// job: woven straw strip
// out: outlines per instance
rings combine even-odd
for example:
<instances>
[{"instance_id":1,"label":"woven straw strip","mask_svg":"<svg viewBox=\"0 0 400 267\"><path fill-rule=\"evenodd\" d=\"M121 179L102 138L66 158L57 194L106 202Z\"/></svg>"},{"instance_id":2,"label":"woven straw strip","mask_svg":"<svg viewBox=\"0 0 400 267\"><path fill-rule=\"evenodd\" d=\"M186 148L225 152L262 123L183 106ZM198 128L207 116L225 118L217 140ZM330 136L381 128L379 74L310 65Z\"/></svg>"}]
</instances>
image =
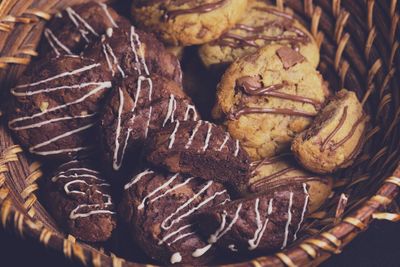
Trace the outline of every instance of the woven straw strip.
<instances>
[{"instance_id":1,"label":"woven straw strip","mask_svg":"<svg viewBox=\"0 0 400 267\"><path fill-rule=\"evenodd\" d=\"M123 259L116 256L115 254L111 253L112 263L112 267L122 267L122 265L124 261Z\"/></svg>"},{"instance_id":2,"label":"woven straw strip","mask_svg":"<svg viewBox=\"0 0 400 267\"><path fill-rule=\"evenodd\" d=\"M337 237L332 234L328 232L325 232L320 235L328 240L338 248L340 248L342 243L342 241L337 238Z\"/></svg>"},{"instance_id":3,"label":"woven straw strip","mask_svg":"<svg viewBox=\"0 0 400 267\"><path fill-rule=\"evenodd\" d=\"M40 169L38 169L34 171L29 174L26 178L26 180L27 184L31 184L35 182L38 179L42 177L43 173Z\"/></svg>"},{"instance_id":4,"label":"woven straw strip","mask_svg":"<svg viewBox=\"0 0 400 267\"><path fill-rule=\"evenodd\" d=\"M72 244L72 242L70 240L66 239L64 239L63 244L63 251L64 255L68 258L71 258Z\"/></svg>"},{"instance_id":5,"label":"woven straw strip","mask_svg":"<svg viewBox=\"0 0 400 267\"><path fill-rule=\"evenodd\" d=\"M400 187L400 177L392 176L389 177L389 178L385 180L386 183L390 183L394 184L399 187Z\"/></svg>"},{"instance_id":6,"label":"woven straw strip","mask_svg":"<svg viewBox=\"0 0 400 267\"><path fill-rule=\"evenodd\" d=\"M339 64L342 58L342 55L346 46L348 41L349 41L350 36L347 32L340 40L338 44L338 47L335 56L334 67L337 72L339 72Z\"/></svg>"},{"instance_id":7,"label":"woven straw strip","mask_svg":"<svg viewBox=\"0 0 400 267\"><path fill-rule=\"evenodd\" d=\"M21 23L28 24L34 22L36 22L37 21L31 18L21 17L17 17L10 15L8 15L0 19L1 22L16 23Z\"/></svg>"},{"instance_id":8,"label":"woven straw strip","mask_svg":"<svg viewBox=\"0 0 400 267\"><path fill-rule=\"evenodd\" d=\"M371 30L374 24L373 21L373 14L374 10L375 0L368 0L367 8L368 10L367 20L368 22L368 29Z\"/></svg>"},{"instance_id":9,"label":"woven straw strip","mask_svg":"<svg viewBox=\"0 0 400 267\"><path fill-rule=\"evenodd\" d=\"M339 0L333 0L332 3L332 12L335 17L337 17L339 15L340 11L341 1Z\"/></svg>"},{"instance_id":10,"label":"woven straw strip","mask_svg":"<svg viewBox=\"0 0 400 267\"><path fill-rule=\"evenodd\" d=\"M41 232L39 237L39 241L41 242L46 246L48 245L49 241L51 238L53 234L52 231L46 228L43 228Z\"/></svg>"},{"instance_id":11,"label":"woven straw strip","mask_svg":"<svg viewBox=\"0 0 400 267\"><path fill-rule=\"evenodd\" d=\"M101 259L100 254L93 251L92 252L92 265L95 267L101 267Z\"/></svg>"},{"instance_id":12,"label":"woven straw strip","mask_svg":"<svg viewBox=\"0 0 400 267\"><path fill-rule=\"evenodd\" d=\"M295 265L291 258L286 255L287 254L281 253L276 253L275 256L279 258L286 266L291 267L297 267L296 263Z\"/></svg>"},{"instance_id":13,"label":"woven straw strip","mask_svg":"<svg viewBox=\"0 0 400 267\"><path fill-rule=\"evenodd\" d=\"M25 12L25 14L27 14L34 15L40 18L45 20L49 20L51 19L51 15L50 14L40 10L33 8L29 9L28 8Z\"/></svg>"},{"instance_id":14,"label":"woven straw strip","mask_svg":"<svg viewBox=\"0 0 400 267\"><path fill-rule=\"evenodd\" d=\"M250 264L255 267L262 267L262 264L257 260L259 259L255 259L251 261Z\"/></svg>"},{"instance_id":15,"label":"woven straw strip","mask_svg":"<svg viewBox=\"0 0 400 267\"><path fill-rule=\"evenodd\" d=\"M313 245L325 251L331 252L336 254L341 252L340 251L340 250L327 243L325 240L315 239L317 238L313 238L311 239L307 239L305 242Z\"/></svg>"},{"instance_id":16,"label":"woven straw strip","mask_svg":"<svg viewBox=\"0 0 400 267\"><path fill-rule=\"evenodd\" d=\"M353 217L347 217L342 221L352 225L361 230L363 230L367 227L366 226L360 219Z\"/></svg>"},{"instance_id":17,"label":"woven straw strip","mask_svg":"<svg viewBox=\"0 0 400 267\"><path fill-rule=\"evenodd\" d=\"M311 26L311 32L314 37L316 37L318 33L318 28L321 16L322 11L320 7L317 7L314 12L312 17Z\"/></svg>"},{"instance_id":18,"label":"woven straw strip","mask_svg":"<svg viewBox=\"0 0 400 267\"><path fill-rule=\"evenodd\" d=\"M400 221L400 214L390 213L385 213L381 212L383 213L374 213L372 216L373 219L383 220L387 220L392 222L396 222Z\"/></svg>"},{"instance_id":19,"label":"woven straw strip","mask_svg":"<svg viewBox=\"0 0 400 267\"><path fill-rule=\"evenodd\" d=\"M1 59L0 57L0 68L2 68L1 66L6 66L3 64L11 64L9 63L16 64L27 65L30 61L30 59L28 58L9 57L2 57Z\"/></svg>"},{"instance_id":20,"label":"woven straw strip","mask_svg":"<svg viewBox=\"0 0 400 267\"><path fill-rule=\"evenodd\" d=\"M11 201L10 199L6 199L1 205L0 216L1 214L1 222L4 228L6 227L7 219L8 216L10 212L11 206Z\"/></svg>"},{"instance_id":21,"label":"woven straw strip","mask_svg":"<svg viewBox=\"0 0 400 267\"><path fill-rule=\"evenodd\" d=\"M23 199L25 199L31 194L39 188L39 187L36 183L32 184L26 187L20 194Z\"/></svg>"},{"instance_id":22,"label":"woven straw strip","mask_svg":"<svg viewBox=\"0 0 400 267\"><path fill-rule=\"evenodd\" d=\"M22 238L23 236L23 228L24 218L25 216L21 213L18 212L14 213L14 224L18 233Z\"/></svg>"},{"instance_id":23,"label":"woven straw strip","mask_svg":"<svg viewBox=\"0 0 400 267\"><path fill-rule=\"evenodd\" d=\"M26 48L26 49L19 50L17 53L18 54L23 54L31 56L38 56L38 53L34 50Z\"/></svg>"},{"instance_id":24,"label":"woven straw strip","mask_svg":"<svg viewBox=\"0 0 400 267\"><path fill-rule=\"evenodd\" d=\"M392 202L393 201L389 198L385 196L379 195L374 195L370 200L370 201L378 203L380 205L386 206Z\"/></svg>"},{"instance_id":25,"label":"woven straw strip","mask_svg":"<svg viewBox=\"0 0 400 267\"><path fill-rule=\"evenodd\" d=\"M343 35L344 28L348 20L350 15L349 12L345 11L341 11L338 20L336 21L335 30L334 36L336 41L338 45Z\"/></svg>"},{"instance_id":26,"label":"woven straw strip","mask_svg":"<svg viewBox=\"0 0 400 267\"><path fill-rule=\"evenodd\" d=\"M299 247L305 251L311 258L315 259L317 256L318 252L310 245L303 243L304 244L300 244Z\"/></svg>"},{"instance_id":27,"label":"woven straw strip","mask_svg":"<svg viewBox=\"0 0 400 267\"><path fill-rule=\"evenodd\" d=\"M79 244L75 243L72 246L72 250L73 254L83 265L87 265L86 259L82 248Z\"/></svg>"}]
</instances>

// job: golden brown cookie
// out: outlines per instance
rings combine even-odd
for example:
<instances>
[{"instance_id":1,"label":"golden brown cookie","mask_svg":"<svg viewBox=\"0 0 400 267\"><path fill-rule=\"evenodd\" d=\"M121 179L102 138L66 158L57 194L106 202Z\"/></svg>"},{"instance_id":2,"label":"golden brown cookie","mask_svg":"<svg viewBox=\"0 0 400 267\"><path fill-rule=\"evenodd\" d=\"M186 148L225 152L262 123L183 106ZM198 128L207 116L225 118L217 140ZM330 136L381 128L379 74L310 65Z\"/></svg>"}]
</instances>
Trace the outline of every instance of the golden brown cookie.
<instances>
[{"instance_id":1,"label":"golden brown cookie","mask_svg":"<svg viewBox=\"0 0 400 267\"><path fill-rule=\"evenodd\" d=\"M364 143L364 137L368 116L364 113L363 108L355 93L342 89L332 98L327 106L323 109L309 129L296 136L292 145L292 150L299 162L306 168L317 173L330 173L342 168L350 166L355 158L361 150Z\"/></svg>"},{"instance_id":2,"label":"golden brown cookie","mask_svg":"<svg viewBox=\"0 0 400 267\"><path fill-rule=\"evenodd\" d=\"M181 0L177 1L171 0L133 0L132 15L135 21L142 27L155 32L167 43L174 45L182 45L187 46L197 44L202 44L216 39L224 32L233 26L245 12L248 0Z\"/></svg>"},{"instance_id":3,"label":"golden brown cookie","mask_svg":"<svg viewBox=\"0 0 400 267\"><path fill-rule=\"evenodd\" d=\"M236 59L253 52L264 46L274 44L286 45L301 53L314 67L318 66L319 60L319 49L313 37L291 14L281 11L274 7L266 4L265 1L254 1L249 4L246 12L243 18L232 29L225 33L218 39L202 46L199 51L201 57L204 64L209 67L216 66L226 66Z\"/></svg>"},{"instance_id":4,"label":"golden brown cookie","mask_svg":"<svg viewBox=\"0 0 400 267\"><path fill-rule=\"evenodd\" d=\"M312 174L300 168L296 163L294 157L290 154L281 154L281 155L254 162L251 165L252 170L248 188L246 193L246 195L259 193L269 191L279 187L294 184L308 188L309 203L308 206L310 212L313 212L319 208L331 194L333 181L331 177Z\"/></svg>"},{"instance_id":5,"label":"golden brown cookie","mask_svg":"<svg viewBox=\"0 0 400 267\"><path fill-rule=\"evenodd\" d=\"M276 45L267 46L252 54L246 56L236 61L231 65L223 76L218 88L217 97L217 103L214 109L213 114L215 119L224 119L229 131L233 137L240 140L243 147L255 161L289 149L291 142L295 135L306 129L311 123L323 104L329 92L327 87L318 71L299 53L288 47Z\"/></svg>"}]
</instances>

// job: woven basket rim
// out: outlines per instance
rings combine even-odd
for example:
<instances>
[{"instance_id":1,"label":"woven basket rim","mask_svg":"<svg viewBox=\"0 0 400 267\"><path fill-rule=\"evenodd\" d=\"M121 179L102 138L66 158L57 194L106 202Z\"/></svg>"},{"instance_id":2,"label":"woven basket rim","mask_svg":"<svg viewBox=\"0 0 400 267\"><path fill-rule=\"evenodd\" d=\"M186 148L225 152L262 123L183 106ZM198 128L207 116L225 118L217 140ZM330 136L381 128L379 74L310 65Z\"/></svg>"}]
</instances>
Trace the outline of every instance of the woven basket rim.
<instances>
[{"instance_id":1,"label":"woven basket rim","mask_svg":"<svg viewBox=\"0 0 400 267\"><path fill-rule=\"evenodd\" d=\"M251 266L298 266L300 261L303 265L314 265L322 262L334 254L340 253L347 244L363 231L375 220L382 220L396 221L400 220L400 215L387 212L387 208L394 200L398 193L400 185L400 161L393 173L384 179L375 194L363 200L362 204L327 230L304 240L300 243L283 251L267 256L263 256L246 262L223 265L232 267ZM147 264L141 264L127 261L113 254L97 250L83 242L78 241L72 236L65 237L50 226L44 224L40 220L30 217L29 209L23 210L17 202L8 196L11 190L7 186L6 175L11 176L10 168L15 168L14 164L19 163L24 156L22 148L17 144L5 147L0 147L0 196L0 219L4 228L13 227L22 236L27 236L40 241L43 245L57 251L62 251L66 257L77 260L85 265L102 266L151 266ZM50 0L48 7L41 9L31 3L21 8L19 14L9 14L12 6L21 2L10 0L4 0L0 5L0 38L2 32L11 32L15 25L21 24L39 28L38 33L43 26L45 20L49 20L52 14L62 7L63 0ZM334 65L338 73L343 74L340 78L344 81L349 66L339 63L349 38L344 29L349 15L347 11L343 12L340 0L332 0L332 13L336 16L335 37L338 44ZM5 54L0 49L0 70L9 70L15 67L27 65L32 57L38 55L34 47L27 46L11 54ZM304 12L311 19L311 31L320 46L323 41L323 33L318 31L318 23L322 20L320 7L314 5L312 0L304 0ZM397 28L400 23L399 15L397 13L397 0L391 0L389 7L391 22L389 33L392 42L391 53L389 62L395 62L396 53L400 46L396 36ZM37 189L34 182L41 177L40 164L33 163L30 174L24 179L33 182L19 194L28 196ZM374 0L367 0L369 38L376 29L373 22ZM368 72L368 77L374 76L384 62L378 59ZM283 8L285 0L276 0L277 8ZM390 68L388 81L383 80L383 85L396 75ZM27 36L25 42L38 42L35 37ZM371 92L366 91L363 101L364 103ZM371 48L367 46L364 52L369 55ZM6 80L7 76L0 76L0 81ZM68 4L83 1L74 0Z\"/></svg>"}]
</instances>

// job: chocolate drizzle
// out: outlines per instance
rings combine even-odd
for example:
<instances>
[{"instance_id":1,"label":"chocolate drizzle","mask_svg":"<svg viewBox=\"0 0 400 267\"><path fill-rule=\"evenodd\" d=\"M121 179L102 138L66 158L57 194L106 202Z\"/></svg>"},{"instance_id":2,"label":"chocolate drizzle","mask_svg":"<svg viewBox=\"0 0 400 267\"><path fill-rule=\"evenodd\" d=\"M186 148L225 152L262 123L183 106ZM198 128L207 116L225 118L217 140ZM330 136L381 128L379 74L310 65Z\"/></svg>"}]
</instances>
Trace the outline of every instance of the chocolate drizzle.
<instances>
[{"instance_id":1,"label":"chocolate drizzle","mask_svg":"<svg viewBox=\"0 0 400 267\"><path fill-rule=\"evenodd\" d=\"M340 119L338 124L334 129L328 136L321 146L320 151L322 152L326 150L329 143L341 128L343 127L347 117L348 110L348 106L345 106L343 113ZM341 140L331 145L330 150L333 151L337 149L344 144L354 136L355 132L358 127L367 117L364 113L353 125L351 129L347 135ZM357 147L360 146L358 143L355 149L356 150L351 153L351 158L356 156L352 154L357 154Z\"/></svg>"},{"instance_id":2,"label":"chocolate drizzle","mask_svg":"<svg viewBox=\"0 0 400 267\"><path fill-rule=\"evenodd\" d=\"M193 8L181 9L170 10L166 10L164 15L163 18L165 21L176 18L177 17L181 15L191 14L195 14L195 13L199 14L206 13L213 11L224 6L228 1L229 0L220 0L212 3L202 4L203 5L196 4ZM184 0L182 1L176 1L179 3L175 3L175 6L179 6L193 2L195 1L191 0Z\"/></svg>"},{"instance_id":3,"label":"chocolate drizzle","mask_svg":"<svg viewBox=\"0 0 400 267\"><path fill-rule=\"evenodd\" d=\"M322 105L320 101L310 98L286 93L277 91L290 84L286 81L281 82L283 83L268 86L266 87L262 85L261 81L257 80L257 78L249 76L245 76L236 80L236 89L242 91L246 94L250 96L270 96L294 101L313 105L317 111L320 109ZM312 117L316 116L316 113L311 113L299 110L284 108L264 108L250 107L246 107L238 110L229 114L229 118L232 120L236 119L242 115L254 113L267 113L298 116Z\"/></svg>"},{"instance_id":4,"label":"chocolate drizzle","mask_svg":"<svg viewBox=\"0 0 400 267\"><path fill-rule=\"evenodd\" d=\"M306 173L302 174L301 173L290 176L289 174L294 171L297 171L298 169L289 166L281 169L269 175L263 177L254 182L250 186L250 191L257 192L259 187L263 187L267 185L269 189L278 187L289 183L298 182L303 182L316 180L320 180L319 177L311 175ZM291 159L290 154L282 154L282 155L265 159L255 163L256 166L252 172L252 175L256 175L259 168L263 166L267 166L283 161ZM282 177L287 174L289 176Z\"/></svg>"},{"instance_id":5,"label":"chocolate drizzle","mask_svg":"<svg viewBox=\"0 0 400 267\"><path fill-rule=\"evenodd\" d=\"M233 48L254 47L259 48L267 43L285 41L289 42L294 50L299 51L300 47L300 44L306 44L311 41L308 35L299 28L295 26L293 17L289 14L275 10L275 9L263 7L254 7L255 10L268 13L280 17L280 19L269 21L259 26L254 26L242 24L238 24L230 31L221 36L218 40L214 41L211 45L227 46ZM283 32L277 35L267 35L263 32L273 28L279 29ZM232 32L235 31L241 31L245 33L244 36ZM256 43L260 40L265 41L261 45ZM285 35L285 33L291 33L294 35Z\"/></svg>"}]
</instances>

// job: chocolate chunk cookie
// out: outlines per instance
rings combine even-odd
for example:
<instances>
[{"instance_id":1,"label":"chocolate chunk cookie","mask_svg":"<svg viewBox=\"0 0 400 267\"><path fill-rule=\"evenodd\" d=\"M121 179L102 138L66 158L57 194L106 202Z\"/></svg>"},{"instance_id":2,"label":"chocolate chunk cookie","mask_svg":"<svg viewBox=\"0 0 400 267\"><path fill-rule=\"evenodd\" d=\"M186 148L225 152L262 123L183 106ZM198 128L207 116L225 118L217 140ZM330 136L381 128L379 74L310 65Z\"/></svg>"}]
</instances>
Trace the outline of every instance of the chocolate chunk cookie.
<instances>
[{"instance_id":1,"label":"chocolate chunk cookie","mask_svg":"<svg viewBox=\"0 0 400 267\"><path fill-rule=\"evenodd\" d=\"M85 57L96 59L106 70L110 71L113 77L119 77L124 78L130 75L137 76L147 76L155 74L175 81L178 83L182 83L182 74L179 61L175 56L168 52L162 43L157 40L153 34L138 30L133 26L125 28L116 28L107 35L103 35L100 42L95 43L84 51Z\"/></svg>"},{"instance_id":2,"label":"chocolate chunk cookie","mask_svg":"<svg viewBox=\"0 0 400 267\"><path fill-rule=\"evenodd\" d=\"M329 92L320 74L301 54L286 46L271 45L267 46L252 54L246 56L236 61L231 65L223 76L218 88L216 105L213 114L216 119L224 119L229 131L233 137L239 139L243 147L254 160L259 160L276 154L289 149L291 142L295 135L308 127L322 106Z\"/></svg>"},{"instance_id":3,"label":"chocolate chunk cookie","mask_svg":"<svg viewBox=\"0 0 400 267\"><path fill-rule=\"evenodd\" d=\"M175 82L156 75L147 77L141 76L138 78L130 76L120 81L112 93L106 106L101 121L103 146L107 163L116 171L120 170L127 157L138 155L140 152L144 141L152 131L163 127L177 120L198 120L198 115L196 109L189 99L185 94L180 86Z\"/></svg>"},{"instance_id":4,"label":"chocolate chunk cookie","mask_svg":"<svg viewBox=\"0 0 400 267\"><path fill-rule=\"evenodd\" d=\"M159 37L166 42L172 45L181 45L188 46L198 44L202 44L218 38L224 32L233 26L240 18L246 9L248 0L186 0L182 1L164 0L133 0L132 15L134 19L141 27L156 32Z\"/></svg>"},{"instance_id":5,"label":"chocolate chunk cookie","mask_svg":"<svg viewBox=\"0 0 400 267\"><path fill-rule=\"evenodd\" d=\"M156 166L163 167L172 172L176 172L188 174L201 177L205 179L214 180L224 183L229 183L240 187L248 182L249 157L246 152L240 147L239 141L234 139L221 127L206 121L198 120L200 121L177 121L154 134L148 141L145 148L145 152L147 161Z\"/></svg>"},{"instance_id":6,"label":"chocolate chunk cookie","mask_svg":"<svg viewBox=\"0 0 400 267\"><path fill-rule=\"evenodd\" d=\"M318 116L310 128L298 135L294 140L292 146L292 150L299 162L306 168L317 173L330 173L342 168L350 166L361 150L364 143L363 139L364 137L368 117L363 110L362 106L354 92L349 91L342 89L331 99L329 103Z\"/></svg>"},{"instance_id":7,"label":"chocolate chunk cookie","mask_svg":"<svg viewBox=\"0 0 400 267\"><path fill-rule=\"evenodd\" d=\"M201 222L199 225L200 229L208 238L209 248L215 245L226 250L230 250L234 253L244 253L248 255L249 251L258 252L264 252L279 249L283 249L291 242L296 240L307 212L309 197L307 185L303 184L302 186L283 186L264 194L256 195L249 198L237 200L226 204L209 209L198 216L197 220Z\"/></svg>"},{"instance_id":8,"label":"chocolate chunk cookie","mask_svg":"<svg viewBox=\"0 0 400 267\"><path fill-rule=\"evenodd\" d=\"M93 42L99 38L103 34L112 32L114 28L127 27L131 26L128 20L118 15L114 10L103 3L95 2L91 2L66 8L63 12L56 14L54 18L49 22L44 30L44 36L41 46L41 54L50 57L62 55L79 55L88 44Z\"/></svg>"},{"instance_id":9,"label":"chocolate chunk cookie","mask_svg":"<svg viewBox=\"0 0 400 267\"><path fill-rule=\"evenodd\" d=\"M29 149L31 153L51 159L68 160L88 151L93 144L94 128L98 121L98 113L104 97L112 86L110 73L102 71L101 64L90 59L73 56L61 56L53 59L45 59L31 66L21 78L17 86L11 89L12 100L10 104L8 125L18 138L21 144Z\"/></svg>"},{"instance_id":10,"label":"chocolate chunk cookie","mask_svg":"<svg viewBox=\"0 0 400 267\"><path fill-rule=\"evenodd\" d=\"M278 156L264 159L263 160L251 163L252 169L248 190L246 194L250 195L257 193L274 190L276 188L287 185L294 184L300 185L304 183L308 186L309 200L309 212L313 212L319 208L331 194L333 181L331 177L312 174L300 168L297 164L293 156L289 154L283 154Z\"/></svg>"},{"instance_id":11,"label":"chocolate chunk cookie","mask_svg":"<svg viewBox=\"0 0 400 267\"><path fill-rule=\"evenodd\" d=\"M206 181L200 178L190 177L179 174L164 175L152 170L146 170L134 177L125 187L124 198L121 205L121 215L127 223L134 239L150 257L164 264L176 264L201 265L211 261L215 255L215 250L202 250L208 244L197 234L198 222L192 218L198 213L217 206L222 206L231 199L222 185L212 181Z\"/></svg>"},{"instance_id":12,"label":"chocolate chunk cookie","mask_svg":"<svg viewBox=\"0 0 400 267\"><path fill-rule=\"evenodd\" d=\"M301 53L314 67L318 66L319 60L319 49L312 35L290 14L279 10L275 7L266 4L265 1L252 1L248 6L246 13L240 21L233 28L226 32L218 39L202 46L199 51L204 64L209 67L218 65L227 66L235 60L243 56L254 52L258 49L267 45L275 44L286 45Z\"/></svg>"},{"instance_id":13,"label":"chocolate chunk cookie","mask_svg":"<svg viewBox=\"0 0 400 267\"><path fill-rule=\"evenodd\" d=\"M90 162L82 161L71 161L60 166L57 170L52 178L47 181L47 187L45 193L48 205L52 214L58 223L69 233L81 240L91 242L96 242L105 241L111 237L112 232L116 226L116 221L114 208L110 192L110 186Z\"/></svg>"}]
</instances>

